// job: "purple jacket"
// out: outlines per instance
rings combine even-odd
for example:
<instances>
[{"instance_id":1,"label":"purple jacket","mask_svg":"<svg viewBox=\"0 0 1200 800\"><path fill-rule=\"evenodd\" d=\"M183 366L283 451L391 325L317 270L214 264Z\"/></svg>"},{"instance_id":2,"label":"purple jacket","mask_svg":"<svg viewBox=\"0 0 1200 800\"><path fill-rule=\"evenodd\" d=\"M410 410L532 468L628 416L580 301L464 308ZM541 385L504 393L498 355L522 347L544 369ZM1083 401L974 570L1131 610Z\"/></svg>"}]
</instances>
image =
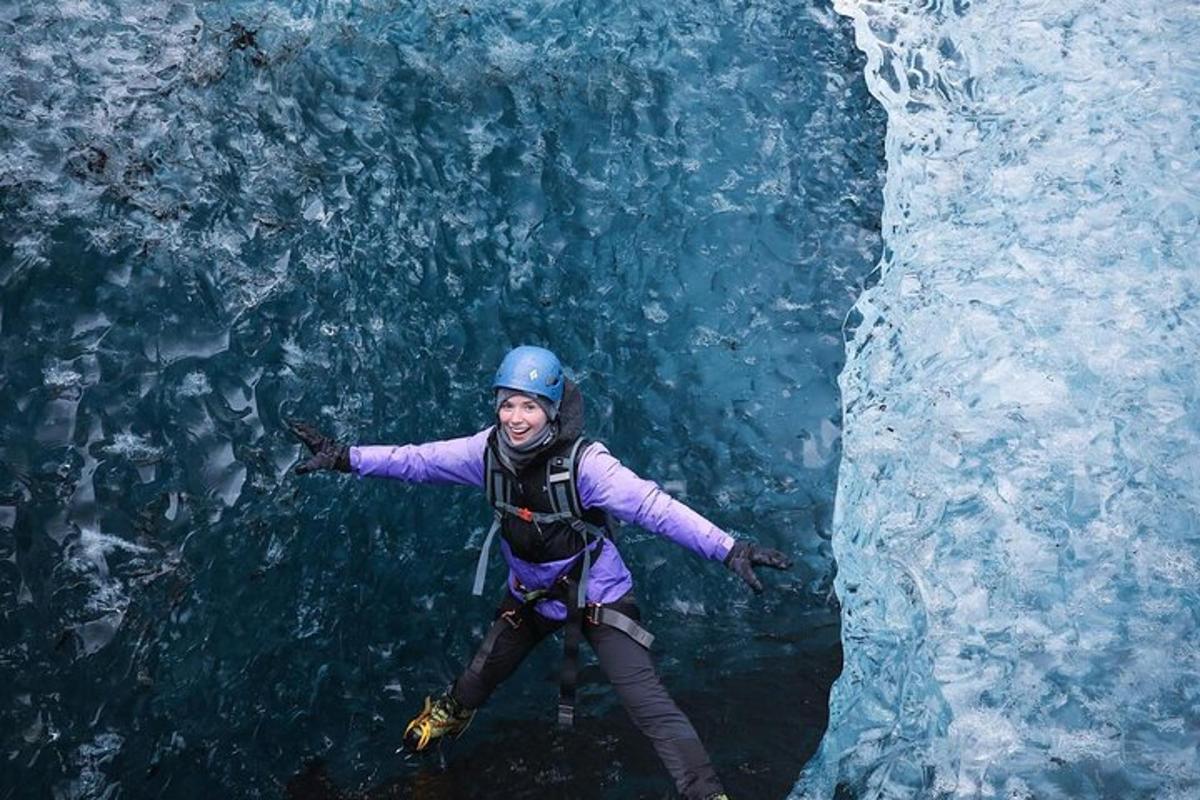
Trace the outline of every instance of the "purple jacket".
<instances>
[{"instance_id":1,"label":"purple jacket","mask_svg":"<svg viewBox=\"0 0 1200 800\"><path fill-rule=\"evenodd\" d=\"M581 454L577 474L577 489L584 508L602 508L623 522L634 524L670 539L708 559L724 560L735 540L689 507L665 494L655 483L640 478L611 455L604 445L594 441ZM399 446L358 446L349 448L352 471L361 476L387 477L414 483L464 484L483 488L487 440L492 426L470 437ZM588 603L611 603L632 589L633 580L615 545L609 540L593 563L587 589ZM536 564L517 558L503 540L500 546L510 570L508 584L511 592L518 597L517 582L532 589L547 587L572 559ZM565 619L566 609L559 601L543 601L536 606L538 612L551 619Z\"/></svg>"}]
</instances>

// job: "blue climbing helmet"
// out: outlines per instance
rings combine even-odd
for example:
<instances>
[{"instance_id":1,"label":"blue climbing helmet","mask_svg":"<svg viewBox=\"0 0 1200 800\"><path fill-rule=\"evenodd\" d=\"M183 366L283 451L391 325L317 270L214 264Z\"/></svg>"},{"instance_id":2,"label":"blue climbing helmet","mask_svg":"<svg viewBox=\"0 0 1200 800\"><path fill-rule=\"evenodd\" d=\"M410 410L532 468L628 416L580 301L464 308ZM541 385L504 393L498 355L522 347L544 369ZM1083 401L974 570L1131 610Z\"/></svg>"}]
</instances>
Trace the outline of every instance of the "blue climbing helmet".
<instances>
[{"instance_id":1,"label":"blue climbing helmet","mask_svg":"<svg viewBox=\"0 0 1200 800\"><path fill-rule=\"evenodd\" d=\"M564 392L564 378L561 362L551 351L540 347L524 345L515 348L506 355L496 372L493 384L493 390L505 388L546 398L558 409Z\"/></svg>"}]
</instances>

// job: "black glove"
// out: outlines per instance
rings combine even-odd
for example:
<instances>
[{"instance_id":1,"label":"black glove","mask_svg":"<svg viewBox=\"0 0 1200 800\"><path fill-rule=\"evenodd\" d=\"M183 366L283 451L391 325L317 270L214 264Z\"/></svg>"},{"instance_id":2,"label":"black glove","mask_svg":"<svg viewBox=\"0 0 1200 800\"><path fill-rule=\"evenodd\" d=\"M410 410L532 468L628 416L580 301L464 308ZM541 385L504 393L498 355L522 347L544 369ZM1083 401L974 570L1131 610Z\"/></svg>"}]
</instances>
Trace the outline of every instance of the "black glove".
<instances>
[{"instance_id":1,"label":"black glove","mask_svg":"<svg viewBox=\"0 0 1200 800\"><path fill-rule=\"evenodd\" d=\"M789 569L793 563L782 552L769 548L764 548L745 540L737 540L724 560L726 566L753 589L755 593L760 593L765 589L753 570L754 566L766 566L781 570Z\"/></svg>"},{"instance_id":2,"label":"black glove","mask_svg":"<svg viewBox=\"0 0 1200 800\"><path fill-rule=\"evenodd\" d=\"M290 430L308 449L312 455L309 459L297 466L295 470L296 474L304 474L319 470L331 470L350 473L349 449L347 445L341 444L322 434L313 426L302 421L290 419L286 421Z\"/></svg>"}]
</instances>

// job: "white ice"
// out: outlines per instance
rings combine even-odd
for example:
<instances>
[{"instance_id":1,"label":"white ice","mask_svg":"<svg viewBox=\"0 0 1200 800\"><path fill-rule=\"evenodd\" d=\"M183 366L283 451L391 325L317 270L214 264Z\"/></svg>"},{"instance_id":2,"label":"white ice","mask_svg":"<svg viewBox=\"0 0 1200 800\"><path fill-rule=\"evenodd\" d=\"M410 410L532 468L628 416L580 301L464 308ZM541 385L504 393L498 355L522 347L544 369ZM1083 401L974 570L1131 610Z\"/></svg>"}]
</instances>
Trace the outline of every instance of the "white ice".
<instances>
[{"instance_id":1,"label":"white ice","mask_svg":"<svg viewBox=\"0 0 1200 800\"><path fill-rule=\"evenodd\" d=\"M861 298L842 379L846 431L834 525L846 666L832 696L830 730L793 796L857 798L1200 798L1200 419L1200 297L1196 279L1200 256L1200 5L1190 2L858 2L839 0L838 9L854 18L872 90L888 110L885 254L878 284Z\"/></svg>"}]
</instances>

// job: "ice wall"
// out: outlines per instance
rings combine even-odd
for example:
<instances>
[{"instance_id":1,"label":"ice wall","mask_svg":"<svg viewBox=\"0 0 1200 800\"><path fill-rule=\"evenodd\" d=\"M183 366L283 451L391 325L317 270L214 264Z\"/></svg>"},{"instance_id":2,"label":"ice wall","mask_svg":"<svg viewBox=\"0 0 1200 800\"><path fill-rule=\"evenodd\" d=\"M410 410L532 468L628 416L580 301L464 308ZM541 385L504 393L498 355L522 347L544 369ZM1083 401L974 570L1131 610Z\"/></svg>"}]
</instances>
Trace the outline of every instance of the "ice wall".
<instances>
[{"instance_id":1,"label":"ice wall","mask_svg":"<svg viewBox=\"0 0 1200 800\"><path fill-rule=\"evenodd\" d=\"M302 415L348 441L396 443L464 435L489 423L488 378L511 343L536 342L555 348L588 398L588 434L719 524L795 555L798 565L756 598L725 570L631 526L620 533L667 685L707 740L733 797L784 797L824 729L829 685L841 662L828 539L838 458L842 319L880 255L883 112L868 95L847 17L787 0L737 4L536 0L241 0L161 3L154 0L0 1L0 799L41 798L519 797L624 800L665 792L669 779L606 687L583 687L579 732L552 729L558 651L548 643L497 694L439 775L394 753L408 719L469 660L487 628L502 582L495 557L485 599L470 598L470 579L490 514L479 492L288 472L300 453L280 417Z\"/></svg>"},{"instance_id":2,"label":"ice wall","mask_svg":"<svg viewBox=\"0 0 1200 800\"><path fill-rule=\"evenodd\" d=\"M868 54L868 83L889 114L881 281L859 300L842 381L846 428L834 526L847 667L832 698L830 731L793 797L1195 798L1200 795L1200 637L1198 629L1200 446L1197 401L1200 126L1200 6L1190 2L844 3L837 8L855 20L858 45Z\"/></svg>"}]
</instances>

